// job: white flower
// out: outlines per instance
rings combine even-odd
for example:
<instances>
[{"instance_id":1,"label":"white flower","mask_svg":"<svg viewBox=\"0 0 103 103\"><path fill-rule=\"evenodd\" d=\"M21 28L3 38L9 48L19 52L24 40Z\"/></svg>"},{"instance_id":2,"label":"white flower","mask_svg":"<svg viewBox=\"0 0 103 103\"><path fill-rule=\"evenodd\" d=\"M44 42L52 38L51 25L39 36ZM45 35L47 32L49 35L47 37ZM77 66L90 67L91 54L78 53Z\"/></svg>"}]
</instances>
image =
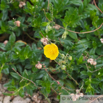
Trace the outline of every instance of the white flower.
<instances>
[{"instance_id":1,"label":"white flower","mask_svg":"<svg viewBox=\"0 0 103 103\"><path fill-rule=\"evenodd\" d=\"M101 43L103 43L103 38L100 39Z\"/></svg>"},{"instance_id":2,"label":"white flower","mask_svg":"<svg viewBox=\"0 0 103 103\"><path fill-rule=\"evenodd\" d=\"M67 36L68 32L66 31L65 30L62 36L62 37L64 40Z\"/></svg>"},{"instance_id":3,"label":"white flower","mask_svg":"<svg viewBox=\"0 0 103 103\"><path fill-rule=\"evenodd\" d=\"M49 25L47 25L45 31L47 34L51 29L52 31L52 27Z\"/></svg>"},{"instance_id":4,"label":"white flower","mask_svg":"<svg viewBox=\"0 0 103 103\"><path fill-rule=\"evenodd\" d=\"M58 30L60 29L60 25L55 24L57 25L54 26L52 27Z\"/></svg>"},{"instance_id":5,"label":"white flower","mask_svg":"<svg viewBox=\"0 0 103 103\"><path fill-rule=\"evenodd\" d=\"M94 65L94 67L97 63L95 60L92 65Z\"/></svg>"},{"instance_id":6,"label":"white flower","mask_svg":"<svg viewBox=\"0 0 103 103\"><path fill-rule=\"evenodd\" d=\"M88 63L93 64L93 61L95 61L91 58L87 60Z\"/></svg>"},{"instance_id":7,"label":"white flower","mask_svg":"<svg viewBox=\"0 0 103 103\"><path fill-rule=\"evenodd\" d=\"M95 61L91 58L87 60L88 64L89 62L90 64L95 66L97 63L96 61Z\"/></svg>"},{"instance_id":8,"label":"white flower","mask_svg":"<svg viewBox=\"0 0 103 103\"><path fill-rule=\"evenodd\" d=\"M40 41L44 44L42 45L47 45L48 43L48 38L42 38Z\"/></svg>"},{"instance_id":9,"label":"white flower","mask_svg":"<svg viewBox=\"0 0 103 103\"><path fill-rule=\"evenodd\" d=\"M21 8L26 5L24 1L23 3L22 0L19 4L20 9Z\"/></svg>"}]
</instances>

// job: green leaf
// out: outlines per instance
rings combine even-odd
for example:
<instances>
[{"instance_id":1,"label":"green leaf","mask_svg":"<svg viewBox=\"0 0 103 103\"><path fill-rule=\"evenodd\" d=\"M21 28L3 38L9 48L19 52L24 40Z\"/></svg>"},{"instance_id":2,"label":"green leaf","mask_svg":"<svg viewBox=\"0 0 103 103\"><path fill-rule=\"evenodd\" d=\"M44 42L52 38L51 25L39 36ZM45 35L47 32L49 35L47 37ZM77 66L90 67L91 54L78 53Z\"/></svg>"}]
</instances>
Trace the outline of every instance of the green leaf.
<instances>
[{"instance_id":1,"label":"green leaf","mask_svg":"<svg viewBox=\"0 0 103 103\"><path fill-rule=\"evenodd\" d=\"M16 65L18 71L22 74L22 66L18 64L19 65Z\"/></svg>"},{"instance_id":2,"label":"green leaf","mask_svg":"<svg viewBox=\"0 0 103 103\"><path fill-rule=\"evenodd\" d=\"M69 0L70 4L80 5L84 4L82 2L82 0Z\"/></svg>"},{"instance_id":3,"label":"green leaf","mask_svg":"<svg viewBox=\"0 0 103 103\"><path fill-rule=\"evenodd\" d=\"M5 45L2 43L0 43L0 48L3 50L5 50Z\"/></svg>"},{"instance_id":4,"label":"green leaf","mask_svg":"<svg viewBox=\"0 0 103 103\"><path fill-rule=\"evenodd\" d=\"M38 88L36 87L35 87L33 83L31 83L27 86L26 87L27 89L36 90Z\"/></svg>"},{"instance_id":5,"label":"green leaf","mask_svg":"<svg viewBox=\"0 0 103 103\"><path fill-rule=\"evenodd\" d=\"M22 97L24 97L24 89L20 89L19 93L18 94ZM17 91L18 91L18 90L17 89Z\"/></svg>"},{"instance_id":6,"label":"green leaf","mask_svg":"<svg viewBox=\"0 0 103 103\"><path fill-rule=\"evenodd\" d=\"M96 12L99 16L99 12L97 8L97 7L91 4L88 4L87 8L86 9L85 8L86 12L90 13L92 11L96 11Z\"/></svg>"},{"instance_id":7,"label":"green leaf","mask_svg":"<svg viewBox=\"0 0 103 103\"><path fill-rule=\"evenodd\" d=\"M12 31L12 33L9 38L9 41L11 45L13 45L16 39L15 35Z\"/></svg>"},{"instance_id":8,"label":"green leaf","mask_svg":"<svg viewBox=\"0 0 103 103\"><path fill-rule=\"evenodd\" d=\"M15 79L20 80L20 76L16 73L12 72L10 73L12 77L17 78Z\"/></svg>"},{"instance_id":9,"label":"green leaf","mask_svg":"<svg viewBox=\"0 0 103 103\"><path fill-rule=\"evenodd\" d=\"M10 93L3 93L3 94L8 96L12 96L12 94Z\"/></svg>"},{"instance_id":10,"label":"green leaf","mask_svg":"<svg viewBox=\"0 0 103 103\"><path fill-rule=\"evenodd\" d=\"M17 70L15 65L11 65L11 68Z\"/></svg>"},{"instance_id":11,"label":"green leaf","mask_svg":"<svg viewBox=\"0 0 103 103\"><path fill-rule=\"evenodd\" d=\"M68 32L68 35L73 39L78 39L77 36L77 34L76 33Z\"/></svg>"},{"instance_id":12,"label":"green leaf","mask_svg":"<svg viewBox=\"0 0 103 103\"><path fill-rule=\"evenodd\" d=\"M2 20L5 21L7 19L8 15L8 10L4 10L2 11L3 13Z\"/></svg>"},{"instance_id":13,"label":"green leaf","mask_svg":"<svg viewBox=\"0 0 103 103\"><path fill-rule=\"evenodd\" d=\"M33 90L29 89L26 88L27 93L31 95L32 97L33 93Z\"/></svg>"},{"instance_id":14,"label":"green leaf","mask_svg":"<svg viewBox=\"0 0 103 103\"><path fill-rule=\"evenodd\" d=\"M0 53L0 60L3 65L7 60L6 55L6 54L4 51L1 55Z\"/></svg>"},{"instance_id":15,"label":"green leaf","mask_svg":"<svg viewBox=\"0 0 103 103\"><path fill-rule=\"evenodd\" d=\"M26 44L24 42L20 41L15 43L15 47L24 46Z\"/></svg>"},{"instance_id":16,"label":"green leaf","mask_svg":"<svg viewBox=\"0 0 103 103\"><path fill-rule=\"evenodd\" d=\"M103 0L99 0L98 3L99 8L103 11Z\"/></svg>"},{"instance_id":17,"label":"green leaf","mask_svg":"<svg viewBox=\"0 0 103 103\"><path fill-rule=\"evenodd\" d=\"M8 88L9 91L15 91L16 89L16 87L12 85L11 84Z\"/></svg>"},{"instance_id":18,"label":"green leaf","mask_svg":"<svg viewBox=\"0 0 103 103\"><path fill-rule=\"evenodd\" d=\"M81 73L80 71L81 75L87 75L87 71L81 71Z\"/></svg>"},{"instance_id":19,"label":"green leaf","mask_svg":"<svg viewBox=\"0 0 103 103\"><path fill-rule=\"evenodd\" d=\"M0 10L3 10L9 8L9 5L5 4L8 3L4 0L1 0L0 6Z\"/></svg>"},{"instance_id":20,"label":"green leaf","mask_svg":"<svg viewBox=\"0 0 103 103\"><path fill-rule=\"evenodd\" d=\"M8 65L4 65L3 70L4 75L5 74L9 74L9 66Z\"/></svg>"}]
</instances>

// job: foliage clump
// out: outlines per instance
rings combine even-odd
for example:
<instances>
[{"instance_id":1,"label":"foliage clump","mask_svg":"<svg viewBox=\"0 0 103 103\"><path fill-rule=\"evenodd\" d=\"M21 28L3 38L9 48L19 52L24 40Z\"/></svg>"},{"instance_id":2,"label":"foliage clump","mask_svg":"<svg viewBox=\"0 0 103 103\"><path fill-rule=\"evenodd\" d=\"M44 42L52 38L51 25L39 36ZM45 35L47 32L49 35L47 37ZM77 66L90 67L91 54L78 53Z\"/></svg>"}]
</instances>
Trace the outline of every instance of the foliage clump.
<instances>
[{"instance_id":1,"label":"foliage clump","mask_svg":"<svg viewBox=\"0 0 103 103\"><path fill-rule=\"evenodd\" d=\"M46 98L53 93L55 93L59 96L60 95L67 95L75 92L76 89L80 89L82 93L87 94L102 94L103 92L103 39L103 17L102 13L103 9L103 0L98 0L98 5L96 5L96 2L91 3L92 0L33 0L22 1L18 0L0 0L0 34L4 39L0 40L1 41L0 46L1 50L0 51L0 74L3 73L9 75L9 82L5 85L9 91L14 91L13 94L7 94L10 95L19 95L23 97L25 92L32 95L34 91L39 90ZM3 41L7 39L9 41ZM46 49L47 45L49 47Z\"/></svg>"}]
</instances>

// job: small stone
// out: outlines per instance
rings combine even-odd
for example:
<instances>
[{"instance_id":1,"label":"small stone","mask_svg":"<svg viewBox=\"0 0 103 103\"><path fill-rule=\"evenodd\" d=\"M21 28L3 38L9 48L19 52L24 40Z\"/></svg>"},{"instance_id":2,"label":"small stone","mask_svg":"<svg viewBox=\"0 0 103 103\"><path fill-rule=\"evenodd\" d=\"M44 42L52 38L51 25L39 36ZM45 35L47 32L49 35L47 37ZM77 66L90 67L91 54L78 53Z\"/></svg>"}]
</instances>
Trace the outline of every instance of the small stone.
<instances>
[{"instance_id":1,"label":"small stone","mask_svg":"<svg viewBox=\"0 0 103 103\"><path fill-rule=\"evenodd\" d=\"M0 102L4 101L3 100L3 96L0 96Z\"/></svg>"},{"instance_id":2,"label":"small stone","mask_svg":"<svg viewBox=\"0 0 103 103\"><path fill-rule=\"evenodd\" d=\"M30 103L31 101L31 99L29 98L27 98L24 100L28 102L26 103Z\"/></svg>"},{"instance_id":3,"label":"small stone","mask_svg":"<svg viewBox=\"0 0 103 103\"><path fill-rule=\"evenodd\" d=\"M25 93L25 96L29 96L29 94L27 93Z\"/></svg>"},{"instance_id":4,"label":"small stone","mask_svg":"<svg viewBox=\"0 0 103 103\"><path fill-rule=\"evenodd\" d=\"M13 103L22 103L23 100L24 102L24 99L19 96L18 96L14 98L12 102Z\"/></svg>"},{"instance_id":5,"label":"small stone","mask_svg":"<svg viewBox=\"0 0 103 103\"><path fill-rule=\"evenodd\" d=\"M2 87L1 92L4 93L5 91L4 87L3 89Z\"/></svg>"},{"instance_id":6,"label":"small stone","mask_svg":"<svg viewBox=\"0 0 103 103\"><path fill-rule=\"evenodd\" d=\"M59 101L59 99L55 98L54 99L55 101Z\"/></svg>"},{"instance_id":7,"label":"small stone","mask_svg":"<svg viewBox=\"0 0 103 103\"><path fill-rule=\"evenodd\" d=\"M5 96L3 102L4 103L10 103L10 101L11 97L9 96Z\"/></svg>"},{"instance_id":8,"label":"small stone","mask_svg":"<svg viewBox=\"0 0 103 103\"><path fill-rule=\"evenodd\" d=\"M40 103L40 100L37 100L37 103Z\"/></svg>"},{"instance_id":9,"label":"small stone","mask_svg":"<svg viewBox=\"0 0 103 103\"><path fill-rule=\"evenodd\" d=\"M37 94L34 94L32 98L36 103L38 98L37 95Z\"/></svg>"},{"instance_id":10,"label":"small stone","mask_svg":"<svg viewBox=\"0 0 103 103\"><path fill-rule=\"evenodd\" d=\"M94 101L90 103L103 103L103 100L102 101L102 102L101 102L97 100Z\"/></svg>"},{"instance_id":11,"label":"small stone","mask_svg":"<svg viewBox=\"0 0 103 103\"><path fill-rule=\"evenodd\" d=\"M3 84L3 88L5 90L7 90L7 87L4 86L6 84Z\"/></svg>"},{"instance_id":12,"label":"small stone","mask_svg":"<svg viewBox=\"0 0 103 103\"><path fill-rule=\"evenodd\" d=\"M2 88L2 84L0 84L0 91Z\"/></svg>"},{"instance_id":13,"label":"small stone","mask_svg":"<svg viewBox=\"0 0 103 103\"><path fill-rule=\"evenodd\" d=\"M45 101L42 102L44 103L49 103L49 102L45 100Z\"/></svg>"},{"instance_id":14,"label":"small stone","mask_svg":"<svg viewBox=\"0 0 103 103\"><path fill-rule=\"evenodd\" d=\"M2 92L0 90L0 95L2 95Z\"/></svg>"},{"instance_id":15,"label":"small stone","mask_svg":"<svg viewBox=\"0 0 103 103\"><path fill-rule=\"evenodd\" d=\"M38 96L38 100L39 98L41 101L42 97L43 96Z\"/></svg>"}]
</instances>

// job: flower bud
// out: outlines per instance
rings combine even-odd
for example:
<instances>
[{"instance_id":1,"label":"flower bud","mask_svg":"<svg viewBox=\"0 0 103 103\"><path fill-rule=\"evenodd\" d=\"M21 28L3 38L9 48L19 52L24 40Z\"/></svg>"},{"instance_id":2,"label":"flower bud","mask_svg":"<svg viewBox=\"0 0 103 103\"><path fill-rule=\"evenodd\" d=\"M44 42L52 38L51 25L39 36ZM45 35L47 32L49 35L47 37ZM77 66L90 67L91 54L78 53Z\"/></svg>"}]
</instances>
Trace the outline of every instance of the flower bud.
<instances>
[{"instance_id":1,"label":"flower bud","mask_svg":"<svg viewBox=\"0 0 103 103\"><path fill-rule=\"evenodd\" d=\"M61 68L62 70L66 70L66 66L64 65L62 65Z\"/></svg>"},{"instance_id":2,"label":"flower bud","mask_svg":"<svg viewBox=\"0 0 103 103\"><path fill-rule=\"evenodd\" d=\"M35 65L36 68L41 69L42 68L42 64L38 61L38 64Z\"/></svg>"},{"instance_id":3,"label":"flower bud","mask_svg":"<svg viewBox=\"0 0 103 103\"><path fill-rule=\"evenodd\" d=\"M66 64L66 61L62 61L63 64Z\"/></svg>"},{"instance_id":4,"label":"flower bud","mask_svg":"<svg viewBox=\"0 0 103 103\"><path fill-rule=\"evenodd\" d=\"M103 38L100 39L101 43L103 43Z\"/></svg>"},{"instance_id":5,"label":"flower bud","mask_svg":"<svg viewBox=\"0 0 103 103\"><path fill-rule=\"evenodd\" d=\"M62 64L62 60L58 60L60 61L57 63Z\"/></svg>"},{"instance_id":6,"label":"flower bud","mask_svg":"<svg viewBox=\"0 0 103 103\"><path fill-rule=\"evenodd\" d=\"M6 40L2 43L4 43L5 46L8 42L8 40Z\"/></svg>"},{"instance_id":7,"label":"flower bud","mask_svg":"<svg viewBox=\"0 0 103 103\"><path fill-rule=\"evenodd\" d=\"M76 94L80 93L80 90L78 89L76 89Z\"/></svg>"},{"instance_id":8,"label":"flower bud","mask_svg":"<svg viewBox=\"0 0 103 103\"><path fill-rule=\"evenodd\" d=\"M80 97L83 97L84 94L82 93L80 93Z\"/></svg>"},{"instance_id":9,"label":"flower bud","mask_svg":"<svg viewBox=\"0 0 103 103\"><path fill-rule=\"evenodd\" d=\"M48 26L47 24L45 32L48 33L51 29L52 31L52 28L49 24Z\"/></svg>"},{"instance_id":10,"label":"flower bud","mask_svg":"<svg viewBox=\"0 0 103 103\"><path fill-rule=\"evenodd\" d=\"M72 60L72 56L69 56L68 59L71 60Z\"/></svg>"},{"instance_id":11,"label":"flower bud","mask_svg":"<svg viewBox=\"0 0 103 103\"><path fill-rule=\"evenodd\" d=\"M15 25L18 27L20 27L20 23L22 22L19 21L15 21Z\"/></svg>"},{"instance_id":12,"label":"flower bud","mask_svg":"<svg viewBox=\"0 0 103 103\"><path fill-rule=\"evenodd\" d=\"M58 84L61 84L59 83L61 82L57 81Z\"/></svg>"},{"instance_id":13,"label":"flower bud","mask_svg":"<svg viewBox=\"0 0 103 103\"><path fill-rule=\"evenodd\" d=\"M66 58L65 57L65 55L64 54L60 54L62 59Z\"/></svg>"},{"instance_id":14,"label":"flower bud","mask_svg":"<svg viewBox=\"0 0 103 103\"><path fill-rule=\"evenodd\" d=\"M68 33L69 32L65 31L64 32L62 36L63 39L65 39Z\"/></svg>"},{"instance_id":15,"label":"flower bud","mask_svg":"<svg viewBox=\"0 0 103 103\"><path fill-rule=\"evenodd\" d=\"M98 75L100 75L100 72L98 72Z\"/></svg>"}]
</instances>

